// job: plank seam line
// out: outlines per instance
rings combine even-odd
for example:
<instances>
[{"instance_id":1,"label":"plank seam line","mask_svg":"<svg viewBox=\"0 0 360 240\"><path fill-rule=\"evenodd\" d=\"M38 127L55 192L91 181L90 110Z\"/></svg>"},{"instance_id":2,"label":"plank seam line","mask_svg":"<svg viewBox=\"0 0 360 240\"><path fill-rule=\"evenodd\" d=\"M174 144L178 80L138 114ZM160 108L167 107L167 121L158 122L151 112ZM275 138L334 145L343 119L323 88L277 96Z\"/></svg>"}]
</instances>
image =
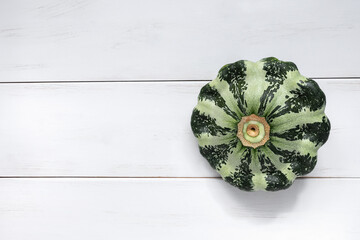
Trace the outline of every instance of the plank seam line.
<instances>
[{"instance_id":1,"label":"plank seam line","mask_svg":"<svg viewBox=\"0 0 360 240\"><path fill-rule=\"evenodd\" d=\"M45 178L43 179L50 178L84 178L84 179L88 178L108 179L106 178L123 179L221 179L221 177L164 177L156 176L138 177L134 176L136 177L112 176L0 176L0 178L6 179L11 178L25 178L23 179L30 178ZM360 177L320 177L302 176L297 178L298 179L360 179Z\"/></svg>"},{"instance_id":2,"label":"plank seam line","mask_svg":"<svg viewBox=\"0 0 360 240\"><path fill-rule=\"evenodd\" d=\"M158 82L160 83L165 82L163 83L170 82L208 82L212 80L208 79L197 79L199 80L191 79L165 79L163 80L159 79L137 80L136 79L130 80L119 80L113 79L115 80L58 80L50 81L52 80L42 81L20 81L4 82L0 82L0 84L38 84L45 83L43 84L60 83L149 83ZM360 77L310 77L310 78L315 80L328 79L340 80L343 79L360 79Z\"/></svg>"}]
</instances>

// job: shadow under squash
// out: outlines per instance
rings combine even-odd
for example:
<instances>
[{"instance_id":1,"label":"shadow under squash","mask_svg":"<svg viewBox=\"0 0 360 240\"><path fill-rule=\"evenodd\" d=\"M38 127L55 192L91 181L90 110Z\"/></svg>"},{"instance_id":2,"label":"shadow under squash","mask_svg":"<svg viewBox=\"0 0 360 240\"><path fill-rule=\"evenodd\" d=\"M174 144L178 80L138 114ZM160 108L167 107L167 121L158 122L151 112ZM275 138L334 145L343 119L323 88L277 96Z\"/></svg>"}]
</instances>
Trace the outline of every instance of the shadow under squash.
<instances>
[{"instance_id":1,"label":"shadow under squash","mask_svg":"<svg viewBox=\"0 0 360 240\"><path fill-rule=\"evenodd\" d=\"M215 188L209 185L209 191L212 192L215 199L226 213L234 217L247 217L247 219L259 222L269 222L276 218L282 214L290 213L294 207L297 200L298 196L303 190L308 181L301 179L296 179L292 186L285 190L274 192L256 191L258 192L246 192L238 189L227 183L220 178L219 181Z\"/></svg>"}]
</instances>

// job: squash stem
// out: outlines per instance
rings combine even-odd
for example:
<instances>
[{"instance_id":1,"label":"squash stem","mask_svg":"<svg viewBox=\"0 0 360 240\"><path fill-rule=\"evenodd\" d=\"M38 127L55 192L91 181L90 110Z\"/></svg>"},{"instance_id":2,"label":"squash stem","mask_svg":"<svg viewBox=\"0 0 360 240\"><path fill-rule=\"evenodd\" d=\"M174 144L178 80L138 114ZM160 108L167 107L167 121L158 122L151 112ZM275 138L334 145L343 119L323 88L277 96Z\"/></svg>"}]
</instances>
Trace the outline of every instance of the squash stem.
<instances>
[{"instance_id":1,"label":"squash stem","mask_svg":"<svg viewBox=\"0 0 360 240\"><path fill-rule=\"evenodd\" d=\"M240 122L238 124L238 131L237 136L240 140L244 146L251 147L255 149L256 148L265 144L269 139L270 131L270 127L265 118L264 117L260 117L254 114L249 115L251 116L246 116L242 118Z\"/></svg>"}]
</instances>

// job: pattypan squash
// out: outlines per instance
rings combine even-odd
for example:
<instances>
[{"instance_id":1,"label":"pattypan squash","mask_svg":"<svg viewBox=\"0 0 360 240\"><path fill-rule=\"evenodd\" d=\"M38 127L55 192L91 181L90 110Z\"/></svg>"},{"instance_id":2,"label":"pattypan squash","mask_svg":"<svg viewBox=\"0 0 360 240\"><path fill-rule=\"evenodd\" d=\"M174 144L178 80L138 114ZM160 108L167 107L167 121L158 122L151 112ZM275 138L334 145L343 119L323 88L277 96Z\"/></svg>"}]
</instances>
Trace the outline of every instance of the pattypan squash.
<instances>
[{"instance_id":1,"label":"pattypan squash","mask_svg":"<svg viewBox=\"0 0 360 240\"><path fill-rule=\"evenodd\" d=\"M327 141L330 130L330 122L324 112L326 101L325 95L316 82L301 75L294 63L281 61L273 57L254 62L243 60L223 66L220 70L216 78L202 88L198 97L198 103L194 109L191 118L191 124L192 130L198 141L200 152L225 181L245 191L254 191L258 190L275 191L288 188L292 184L296 177L310 173L315 167L317 160L317 150Z\"/></svg>"}]
</instances>

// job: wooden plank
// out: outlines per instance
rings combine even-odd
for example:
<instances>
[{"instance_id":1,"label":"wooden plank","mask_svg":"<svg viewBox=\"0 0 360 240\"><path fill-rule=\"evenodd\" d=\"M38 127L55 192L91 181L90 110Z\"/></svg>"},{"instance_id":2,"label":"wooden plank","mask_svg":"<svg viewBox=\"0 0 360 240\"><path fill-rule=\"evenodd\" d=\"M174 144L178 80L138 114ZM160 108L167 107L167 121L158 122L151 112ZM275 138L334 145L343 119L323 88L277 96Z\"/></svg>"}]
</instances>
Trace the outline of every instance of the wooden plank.
<instances>
[{"instance_id":1,"label":"wooden plank","mask_svg":"<svg viewBox=\"0 0 360 240\"><path fill-rule=\"evenodd\" d=\"M52 83L30 84L0 84L0 176L134 176L211 177L218 176L199 153L196 140L191 131L190 124L190 117L197 100L197 94L205 82L162 82L158 83L68 83L56 84ZM358 142L360 128L352 123L360 118L360 81L346 80L318 80L327 97L327 113L332 125L332 131L328 142L319 152L318 167L308 176L325 177L359 177L360 164Z\"/></svg>"},{"instance_id":2,"label":"wooden plank","mask_svg":"<svg viewBox=\"0 0 360 240\"><path fill-rule=\"evenodd\" d=\"M218 179L0 179L0 235L2 239L16 240L31 239L43 240L72 239L155 239L193 239L230 239L236 236L242 239L289 239L300 240L304 239L357 240L360 233L359 227L360 221L360 179L305 179L297 180L292 188L285 191L273 193L265 192L243 192Z\"/></svg>"},{"instance_id":3,"label":"wooden plank","mask_svg":"<svg viewBox=\"0 0 360 240\"><path fill-rule=\"evenodd\" d=\"M360 76L360 60L355 52L360 52L360 17L358 13L360 2L355 0L338 1L334 0L305 0L300 3L286 0L255 1L249 0L203 0L195 1L187 0L179 1L157 0L152 1L80 0L75 1L45 0L28 1L24 0L14 0L0 2L0 81L100 80L155 79L213 79L221 65L243 59L255 61L265 57L272 56L295 62L304 75L311 77Z\"/></svg>"}]
</instances>

